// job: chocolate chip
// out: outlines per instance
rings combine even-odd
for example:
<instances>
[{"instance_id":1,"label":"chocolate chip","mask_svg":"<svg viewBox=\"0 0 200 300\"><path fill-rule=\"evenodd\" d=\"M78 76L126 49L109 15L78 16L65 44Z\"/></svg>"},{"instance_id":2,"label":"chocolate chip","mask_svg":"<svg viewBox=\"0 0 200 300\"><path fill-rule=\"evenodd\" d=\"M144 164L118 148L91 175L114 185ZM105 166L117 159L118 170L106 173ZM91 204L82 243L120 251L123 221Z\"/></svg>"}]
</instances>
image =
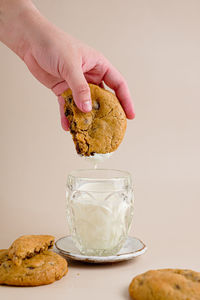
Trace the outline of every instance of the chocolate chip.
<instances>
[{"instance_id":1,"label":"chocolate chip","mask_svg":"<svg viewBox=\"0 0 200 300\"><path fill-rule=\"evenodd\" d=\"M27 254L26 258L29 259L31 258L36 254L40 253L40 250L34 250L34 253L27 253Z\"/></svg>"},{"instance_id":2,"label":"chocolate chip","mask_svg":"<svg viewBox=\"0 0 200 300\"><path fill-rule=\"evenodd\" d=\"M175 289L180 290L181 289L179 285L177 284L175 284Z\"/></svg>"},{"instance_id":3,"label":"chocolate chip","mask_svg":"<svg viewBox=\"0 0 200 300\"><path fill-rule=\"evenodd\" d=\"M72 98L73 100L72 96L68 96L67 99L70 104L72 103Z\"/></svg>"},{"instance_id":4,"label":"chocolate chip","mask_svg":"<svg viewBox=\"0 0 200 300\"><path fill-rule=\"evenodd\" d=\"M75 122L71 122L70 125L70 131L72 134L76 132L75 131L77 123L74 121Z\"/></svg>"},{"instance_id":5,"label":"chocolate chip","mask_svg":"<svg viewBox=\"0 0 200 300\"><path fill-rule=\"evenodd\" d=\"M30 267L26 267L31 270L35 269L36 268L32 266L28 266Z\"/></svg>"},{"instance_id":6,"label":"chocolate chip","mask_svg":"<svg viewBox=\"0 0 200 300\"><path fill-rule=\"evenodd\" d=\"M95 155L95 152L91 152L90 155L93 156Z\"/></svg>"},{"instance_id":7,"label":"chocolate chip","mask_svg":"<svg viewBox=\"0 0 200 300\"><path fill-rule=\"evenodd\" d=\"M67 116L71 115L71 113L70 109L67 108L65 112L65 116L67 117Z\"/></svg>"},{"instance_id":8,"label":"chocolate chip","mask_svg":"<svg viewBox=\"0 0 200 300\"><path fill-rule=\"evenodd\" d=\"M52 239L49 244L48 248L52 247L54 242Z\"/></svg>"},{"instance_id":9,"label":"chocolate chip","mask_svg":"<svg viewBox=\"0 0 200 300\"><path fill-rule=\"evenodd\" d=\"M99 102L95 101L94 100L93 107L95 110L99 110L100 106Z\"/></svg>"},{"instance_id":10,"label":"chocolate chip","mask_svg":"<svg viewBox=\"0 0 200 300\"><path fill-rule=\"evenodd\" d=\"M73 99L71 95L67 97L67 101L70 103L72 103L72 99Z\"/></svg>"},{"instance_id":11,"label":"chocolate chip","mask_svg":"<svg viewBox=\"0 0 200 300\"><path fill-rule=\"evenodd\" d=\"M142 279L139 283L140 286L143 285L144 281Z\"/></svg>"},{"instance_id":12,"label":"chocolate chip","mask_svg":"<svg viewBox=\"0 0 200 300\"><path fill-rule=\"evenodd\" d=\"M76 149L78 154L81 154L81 149L78 143L76 145Z\"/></svg>"}]
</instances>

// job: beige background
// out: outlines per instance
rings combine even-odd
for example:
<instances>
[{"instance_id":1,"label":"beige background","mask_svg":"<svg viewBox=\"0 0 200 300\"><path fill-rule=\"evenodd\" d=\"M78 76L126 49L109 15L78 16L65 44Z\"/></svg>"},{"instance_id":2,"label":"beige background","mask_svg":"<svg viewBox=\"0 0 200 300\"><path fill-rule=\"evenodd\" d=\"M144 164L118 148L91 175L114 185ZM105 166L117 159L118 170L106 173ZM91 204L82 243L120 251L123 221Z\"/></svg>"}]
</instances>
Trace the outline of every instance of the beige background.
<instances>
[{"instance_id":1,"label":"beige background","mask_svg":"<svg viewBox=\"0 0 200 300\"><path fill-rule=\"evenodd\" d=\"M200 137L199 133L200 121L199 113L200 107L200 0L169 0L125 0L94 1L62 0L58 1L48 0L34 1L43 14L61 28L101 51L120 70L127 80L134 99L136 111L136 120L128 122L128 129L123 143L110 161L104 164L104 167L128 170L134 177L136 199L134 220L131 234L140 238L148 245L148 251L144 256L132 261L111 266L95 266L71 264L68 275L62 280L50 286L28 289L21 289L0 287L0 299L47 299L89 299L128 299L127 287L132 277L150 268L173 267L193 268L200 271L199 253L200 249L199 229L200 225L199 213L200 209L199 171L200 167ZM0 248L6 248L17 237L22 234L50 233L58 237L68 234L65 215L65 185L68 172L73 169L88 167L87 163L77 157L70 135L61 130L57 102L54 95L34 79L25 66L11 51L1 44L0 49L0 133L1 140L0 157Z\"/></svg>"}]
</instances>

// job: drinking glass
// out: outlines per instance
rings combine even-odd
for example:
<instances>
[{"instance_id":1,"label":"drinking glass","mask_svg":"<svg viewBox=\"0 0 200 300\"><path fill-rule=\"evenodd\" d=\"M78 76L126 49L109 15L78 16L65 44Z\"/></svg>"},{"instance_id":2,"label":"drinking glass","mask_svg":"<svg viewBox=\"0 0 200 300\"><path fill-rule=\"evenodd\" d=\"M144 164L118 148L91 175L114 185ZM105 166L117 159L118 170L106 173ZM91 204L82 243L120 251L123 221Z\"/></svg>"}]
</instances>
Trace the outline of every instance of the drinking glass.
<instances>
[{"instance_id":1,"label":"drinking glass","mask_svg":"<svg viewBox=\"0 0 200 300\"><path fill-rule=\"evenodd\" d=\"M133 204L134 198L133 194L132 181L130 174L124 171L107 169L90 169L86 170L79 170L73 171L68 175L67 182L67 190L66 194L67 202L67 217L70 233L76 246L82 254L96 256L106 256L116 254L122 247L127 237L131 225L133 214Z\"/></svg>"}]
</instances>

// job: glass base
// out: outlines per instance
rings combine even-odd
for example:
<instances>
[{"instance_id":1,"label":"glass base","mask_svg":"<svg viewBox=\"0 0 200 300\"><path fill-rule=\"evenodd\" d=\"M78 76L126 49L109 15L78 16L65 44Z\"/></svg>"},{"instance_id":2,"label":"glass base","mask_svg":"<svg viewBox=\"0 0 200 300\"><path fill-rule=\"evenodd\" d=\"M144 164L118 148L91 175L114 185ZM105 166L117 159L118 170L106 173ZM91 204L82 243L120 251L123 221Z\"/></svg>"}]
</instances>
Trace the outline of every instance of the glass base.
<instances>
[{"instance_id":1,"label":"glass base","mask_svg":"<svg viewBox=\"0 0 200 300\"><path fill-rule=\"evenodd\" d=\"M125 240L124 240L115 247L111 249L86 249L82 247L75 241L76 246L83 255L92 256L110 256L115 255L120 251L123 246L125 242Z\"/></svg>"}]
</instances>

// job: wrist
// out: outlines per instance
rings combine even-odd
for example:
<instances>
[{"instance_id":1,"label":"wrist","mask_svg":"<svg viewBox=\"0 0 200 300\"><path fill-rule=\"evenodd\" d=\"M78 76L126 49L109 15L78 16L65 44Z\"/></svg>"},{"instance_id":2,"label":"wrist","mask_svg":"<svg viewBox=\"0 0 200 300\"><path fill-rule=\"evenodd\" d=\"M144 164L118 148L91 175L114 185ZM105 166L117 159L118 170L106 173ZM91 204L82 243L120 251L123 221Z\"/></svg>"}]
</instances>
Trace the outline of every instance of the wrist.
<instances>
[{"instance_id":1,"label":"wrist","mask_svg":"<svg viewBox=\"0 0 200 300\"><path fill-rule=\"evenodd\" d=\"M0 0L0 40L18 55L22 58L29 47L29 36L28 29L30 25L29 24L32 18L37 18L37 15L39 15L39 12L32 3L31 0Z\"/></svg>"}]
</instances>

